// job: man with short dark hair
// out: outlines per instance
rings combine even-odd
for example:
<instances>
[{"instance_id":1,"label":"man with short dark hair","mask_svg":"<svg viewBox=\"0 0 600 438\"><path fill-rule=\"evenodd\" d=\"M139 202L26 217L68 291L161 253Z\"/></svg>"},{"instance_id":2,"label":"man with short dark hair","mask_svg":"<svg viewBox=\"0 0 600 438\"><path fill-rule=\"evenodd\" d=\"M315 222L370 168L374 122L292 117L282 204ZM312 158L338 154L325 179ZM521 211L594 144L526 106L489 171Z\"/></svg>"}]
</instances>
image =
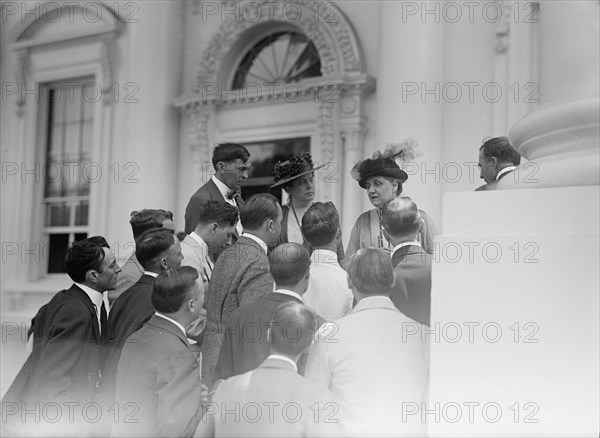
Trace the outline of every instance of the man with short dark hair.
<instances>
[{"instance_id":1,"label":"man with short dark hair","mask_svg":"<svg viewBox=\"0 0 600 438\"><path fill-rule=\"evenodd\" d=\"M115 288L120 268L105 239L97 236L72 243L66 254L65 265L67 273L74 283L70 288L59 292L45 305L40 309L33 321L34 328L33 332L34 340L33 350L2 402L4 407L6 403L15 402L24 411L35 411L35 404L43 406L48 403L60 404L70 402L74 408L72 417L64 415L54 421L29 422L17 425L15 435L30 436L82 436L89 432L93 425L84 421L83 406L94 401L101 368L101 336L108 312L106 292ZM22 415L16 415L20 421Z\"/></svg>"},{"instance_id":2,"label":"man with short dark hair","mask_svg":"<svg viewBox=\"0 0 600 438\"><path fill-rule=\"evenodd\" d=\"M276 247L269 255L270 271L275 283L275 291L266 295L251 303L238 308L232 315L225 331L223 343L215 371L215 379L223 379L249 371L259 366L269 355L270 347L267 337L267 328L279 306L283 303L290 302L303 303L303 296L308 287L310 275L310 257L306 248L296 243L285 243ZM319 317L319 325L323 323L323 319ZM318 326L313 326L313 335L316 330Z\"/></svg>"},{"instance_id":3,"label":"man with short dark hair","mask_svg":"<svg viewBox=\"0 0 600 438\"><path fill-rule=\"evenodd\" d=\"M277 244L281 228L282 210L276 198L270 194L260 193L249 198L240 209L240 215L244 231L236 243L225 250L216 261L207 293L206 307L207 315L207 324L202 345L202 375L208 385L212 384L213 374L222 344L223 332L233 313L238 307L248 304L273 291L273 278L269 272L268 248Z\"/></svg>"},{"instance_id":4,"label":"man with short dark hair","mask_svg":"<svg viewBox=\"0 0 600 438\"><path fill-rule=\"evenodd\" d=\"M309 288L303 298L305 304L328 321L336 320L346 315L352 306L353 296L346 283L346 272L340 267L336 253L341 234L339 224L339 217L336 207L330 202L325 203L315 202L306 212L302 218L302 224L301 229L305 239L312 247Z\"/></svg>"},{"instance_id":5,"label":"man with short dark hair","mask_svg":"<svg viewBox=\"0 0 600 438\"><path fill-rule=\"evenodd\" d=\"M160 209L145 209L140 211L133 211L130 216L130 223L132 230L134 239L136 239L144 232L153 228L163 228L175 231L172 212ZM117 281L117 286L114 291L109 292L109 299L111 303L120 295L138 281L144 271L137 259L134 251L124 263L121 272Z\"/></svg>"},{"instance_id":6,"label":"man with short dark hair","mask_svg":"<svg viewBox=\"0 0 600 438\"><path fill-rule=\"evenodd\" d=\"M510 144L507 137L496 137L485 141L479 150L479 158L480 178L485 180L486 184L477 188L476 191L495 190L499 180L515 170L519 165L521 160L521 156Z\"/></svg>"},{"instance_id":7,"label":"man with short dark hair","mask_svg":"<svg viewBox=\"0 0 600 438\"><path fill-rule=\"evenodd\" d=\"M199 317L204 296L197 283L198 273L193 267L182 266L162 272L154 281L151 302L156 311L147 324L129 337L122 350L118 366L116 392L116 406L123 410L126 405L135 407L134 421L120 420L114 422L112 436L138 436L191 437L203 415L202 402L206 400L206 392L201 383L199 366L186 337L185 329Z\"/></svg>"},{"instance_id":8,"label":"man with short dark hair","mask_svg":"<svg viewBox=\"0 0 600 438\"><path fill-rule=\"evenodd\" d=\"M396 309L388 296L395 280L389 253L377 248L360 248L350 259L348 270L348 284L354 295L357 303L348 315L333 323L323 324L309 353L305 376L316 382L328 387L339 404L339 421L345 428L345 436L424 436L426 431L426 425L418 415L412 416L401 415L407 406L422 406L426 394L428 370L428 344L421 341L423 326L413 321Z\"/></svg>"},{"instance_id":9,"label":"man with short dark hair","mask_svg":"<svg viewBox=\"0 0 600 438\"><path fill-rule=\"evenodd\" d=\"M153 286L156 277L163 272L180 266L183 258L179 241L172 230L163 228L154 228L141 233L136 242L136 255L137 259L144 269L144 273L137 282L121 295L113 304L107 326L106 334L103 336L105 344L103 376L100 388L101 399L108 406L114 401L115 383L118 363L122 348L128 337L138 330L149 321L155 311L151 301Z\"/></svg>"},{"instance_id":10,"label":"man with short dark hair","mask_svg":"<svg viewBox=\"0 0 600 438\"><path fill-rule=\"evenodd\" d=\"M382 211L382 225L386 238L394 247L392 253L392 259L396 280L390 296L395 306L408 317L422 324L430 325L431 282L432 266L433 257L425 251L416 239L423 225L423 220L415 203L408 197L398 197L384 204Z\"/></svg>"},{"instance_id":11,"label":"man with short dark hair","mask_svg":"<svg viewBox=\"0 0 600 438\"><path fill-rule=\"evenodd\" d=\"M234 143L223 143L216 146L213 152L212 162L215 173L210 179L193 194L186 208L185 217L185 233L188 234L195 230L201 211L201 205L206 201L212 199L226 202L236 207L240 208L243 204L240 192L243 181L248 178L248 173L250 166L248 162L250 155L244 146ZM235 240L242 234L242 226L239 221L236 225Z\"/></svg>"},{"instance_id":12,"label":"man with short dark hair","mask_svg":"<svg viewBox=\"0 0 600 438\"><path fill-rule=\"evenodd\" d=\"M324 436L331 437L340 435L339 427L338 406L329 390L324 386L315 383L298 374L296 363L299 357L307 351L313 341L314 329L317 319L312 310L294 300L279 304L273 311L272 317L263 328L267 334L267 359L257 368L219 383L207 412L212 412L205 421L214 423L214 436L219 437L246 436L259 436L282 437L292 436L305 437ZM257 414L242 415L236 421L222 412L235 412L241 405L242 413L249 407L257 406L261 411ZM207 424L200 424L199 429L204 428Z\"/></svg>"}]
</instances>

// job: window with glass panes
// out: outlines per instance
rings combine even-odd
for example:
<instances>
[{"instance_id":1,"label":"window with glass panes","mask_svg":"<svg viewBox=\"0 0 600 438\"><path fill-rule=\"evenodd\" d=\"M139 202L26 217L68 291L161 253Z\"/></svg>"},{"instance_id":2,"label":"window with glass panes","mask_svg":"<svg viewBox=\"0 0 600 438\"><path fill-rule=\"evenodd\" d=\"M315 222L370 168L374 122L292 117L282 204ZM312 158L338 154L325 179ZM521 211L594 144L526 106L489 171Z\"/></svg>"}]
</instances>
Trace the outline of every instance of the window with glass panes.
<instances>
[{"instance_id":1,"label":"window with glass panes","mask_svg":"<svg viewBox=\"0 0 600 438\"><path fill-rule=\"evenodd\" d=\"M45 211L44 230L49 240L48 263L48 273L64 273L64 258L69 245L73 242L87 237L89 230L90 179L85 171L92 164L93 124L93 102L85 98L86 86L90 86L92 78L45 85L44 94L47 99L46 150L44 200Z\"/></svg>"}]
</instances>

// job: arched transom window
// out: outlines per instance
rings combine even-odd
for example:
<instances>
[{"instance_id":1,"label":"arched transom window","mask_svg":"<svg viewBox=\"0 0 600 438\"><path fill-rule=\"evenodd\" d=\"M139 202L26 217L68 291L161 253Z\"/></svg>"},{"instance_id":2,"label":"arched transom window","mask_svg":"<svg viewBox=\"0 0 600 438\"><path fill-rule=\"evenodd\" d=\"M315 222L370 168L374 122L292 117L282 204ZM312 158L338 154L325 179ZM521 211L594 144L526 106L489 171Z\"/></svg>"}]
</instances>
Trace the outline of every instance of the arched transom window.
<instances>
[{"instance_id":1,"label":"arched transom window","mask_svg":"<svg viewBox=\"0 0 600 438\"><path fill-rule=\"evenodd\" d=\"M232 86L233 89L241 89L249 83L258 83L264 85L296 82L309 77L321 76L321 63L315 46L311 40L304 35L291 31L285 31L272 34L256 43L245 55L237 69Z\"/></svg>"}]
</instances>

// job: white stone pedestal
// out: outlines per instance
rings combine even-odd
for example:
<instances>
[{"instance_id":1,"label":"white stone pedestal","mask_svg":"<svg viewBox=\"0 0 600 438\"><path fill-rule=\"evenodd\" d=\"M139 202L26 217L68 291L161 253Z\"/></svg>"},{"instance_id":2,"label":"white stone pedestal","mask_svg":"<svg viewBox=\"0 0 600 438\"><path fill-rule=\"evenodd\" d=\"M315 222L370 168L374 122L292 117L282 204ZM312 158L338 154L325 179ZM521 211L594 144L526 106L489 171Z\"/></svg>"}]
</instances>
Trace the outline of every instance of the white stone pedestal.
<instances>
[{"instance_id":1,"label":"white stone pedestal","mask_svg":"<svg viewBox=\"0 0 600 438\"><path fill-rule=\"evenodd\" d=\"M446 194L444 201L444 235L440 238L433 273L431 343L431 368L429 401L419 412L427 422L430 436L545 436L598 436L599 388L599 186L589 186Z\"/></svg>"}]
</instances>

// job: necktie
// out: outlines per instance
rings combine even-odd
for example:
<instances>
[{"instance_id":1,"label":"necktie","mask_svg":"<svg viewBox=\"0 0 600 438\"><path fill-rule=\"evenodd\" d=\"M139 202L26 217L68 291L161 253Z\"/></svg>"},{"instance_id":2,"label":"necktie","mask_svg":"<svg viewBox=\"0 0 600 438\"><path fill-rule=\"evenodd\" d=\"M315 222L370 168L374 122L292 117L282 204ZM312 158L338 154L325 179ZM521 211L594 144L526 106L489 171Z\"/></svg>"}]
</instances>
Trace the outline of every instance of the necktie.
<instances>
[{"instance_id":1,"label":"necktie","mask_svg":"<svg viewBox=\"0 0 600 438\"><path fill-rule=\"evenodd\" d=\"M234 200L235 203L238 204L238 200L240 196L240 195L236 190L232 190L230 189L227 193L227 198L230 199Z\"/></svg>"},{"instance_id":2,"label":"necktie","mask_svg":"<svg viewBox=\"0 0 600 438\"><path fill-rule=\"evenodd\" d=\"M105 334L107 326L107 313L104 301L101 307L100 318L100 322L101 334Z\"/></svg>"}]
</instances>

